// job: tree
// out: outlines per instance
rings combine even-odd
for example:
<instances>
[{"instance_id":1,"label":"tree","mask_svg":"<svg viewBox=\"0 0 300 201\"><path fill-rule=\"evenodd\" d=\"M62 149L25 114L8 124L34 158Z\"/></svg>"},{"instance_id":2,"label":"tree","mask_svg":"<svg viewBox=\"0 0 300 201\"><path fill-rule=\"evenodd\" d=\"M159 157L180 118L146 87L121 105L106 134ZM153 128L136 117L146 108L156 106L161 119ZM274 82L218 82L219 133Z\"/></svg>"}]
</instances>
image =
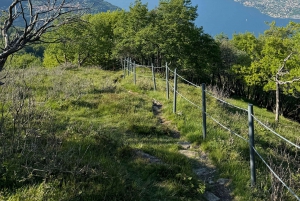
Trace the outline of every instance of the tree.
<instances>
[{"instance_id":1,"label":"tree","mask_svg":"<svg viewBox=\"0 0 300 201\"><path fill-rule=\"evenodd\" d=\"M48 45L45 51L44 58L44 66L50 67L65 63L71 63L79 66L88 65L94 65L103 67L112 66L113 68L114 60L112 56L112 51L114 44L114 38L113 29L115 22L118 17L119 11L112 12L100 13L92 15L84 15L79 22L60 27L56 30L51 32L46 35L47 38L54 38L56 42Z\"/></svg>"},{"instance_id":2,"label":"tree","mask_svg":"<svg viewBox=\"0 0 300 201\"><path fill-rule=\"evenodd\" d=\"M41 36L45 33L63 25L73 22L77 19L77 16L71 14L79 11L85 9L77 3L72 0L50 0L46 1L26 0L13 0L7 11L2 11L0 15L1 21L0 29L1 31L1 37L2 41L0 45L1 52L0 53L0 71L2 71L6 62L8 57L12 54L20 50L26 46L26 45L35 43L41 41Z\"/></svg>"},{"instance_id":3,"label":"tree","mask_svg":"<svg viewBox=\"0 0 300 201\"><path fill-rule=\"evenodd\" d=\"M288 93L293 90L295 90L295 83L300 80L299 61L299 57L293 57L293 55L298 54L300 49L296 46L299 42L299 25L294 23L290 23L285 27L277 27L274 22L269 24L270 28L263 33L258 39L253 38L250 34L244 35L243 37L237 36L233 39L235 45L239 48L243 48L249 55L252 61L250 66L244 66L240 72L242 73L246 83L250 86L261 88L265 91L275 91L276 96L275 99L275 122L279 122L280 93ZM287 88L282 86L287 85Z\"/></svg>"},{"instance_id":4,"label":"tree","mask_svg":"<svg viewBox=\"0 0 300 201\"><path fill-rule=\"evenodd\" d=\"M121 11L119 14L119 18L116 23L116 26L114 30L115 37L116 35L114 53L115 57L132 57L135 59L141 59L145 56L141 54L143 47L143 40L138 37L140 32L145 28L150 26L150 19L148 16L148 11L147 4L143 4L140 0L135 0L134 4L130 5L129 12Z\"/></svg>"},{"instance_id":5,"label":"tree","mask_svg":"<svg viewBox=\"0 0 300 201\"><path fill-rule=\"evenodd\" d=\"M111 12L99 13L95 15L90 16L88 19L89 25L90 23L89 33L92 38L92 43L89 48L90 54L89 58L86 63L89 65L95 65L100 66L104 68L114 69L116 61L119 62L119 61L115 59L119 59L113 57L113 49L115 46L115 41L114 28L116 24L119 19L120 15L124 11L115 11Z\"/></svg>"},{"instance_id":6,"label":"tree","mask_svg":"<svg viewBox=\"0 0 300 201\"><path fill-rule=\"evenodd\" d=\"M197 47L191 47L194 42L198 40L203 32L202 28L195 28L194 22L197 17L197 6L192 6L191 0L161 0L159 6L157 9L158 20L157 25L159 26L157 30L160 37L160 53L165 60L170 61L177 67L182 66L187 63L185 61L187 55L191 49L195 49ZM157 58L160 64L161 58Z\"/></svg>"},{"instance_id":7,"label":"tree","mask_svg":"<svg viewBox=\"0 0 300 201\"><path fill-rule=\"evenodd\" d=\"M44 40L51 40L56 41L49 44L46 49L44 55L44 66L48 67L51 66L56 66L62 64L71 63L75 63L81 66L88 58L90 53L89 49L92 45L90 33L89 29L90 25L83 20L75 23L65 25L60 27L55 30L44 35Z\"/></svg>"},{"instance_id":8,"label":"tree","mask_svg":"<svg viewBox=\"0 0 300 201\"><path fill-rule=\"evenodd\" d=\"M237 72L244 66L250 65L251 61L249 57L245 51L238 48L234 45L234 40L229 40L228 36L221 33L215 37L220 49L220 63L218 63L215 73L216 73L218 86L223 88L222 90L232 93L236 95L241 95L243 92L243 88L244 84L241 77Z\"/></svg>"},{"instance_id":9,"label":"tree","mask_svg":"<svg viewBox=\"0 0 300 201\"><path fill-rule=\"evenodd\" d=\"M116 35L116 45L114 52L116 56L131 57L141 63L152 63L157 66L162 66L166 62L171 63L173 68L177 68L191 79L197 79L206 77L209 80L211 65L215 62L218 49L218 46L210 35L205 34L202 27L196 27L194 23L197 16L197 7L192 5L191 0L162 0L157 8L149 11L146 4L142 4L141 0L136 0L134 4L130 6L130 11L121 13L122 16L118 22L114 31Z\"/></svg>"},{"instance_id":10,"label":"tree","mask_svg":"<svg viewBox=\"0 0 300 201\"><path fill-rule=\"evenodd\" d=\"M286 64L287 62L293 54L294 53L290 53L284 60L282 64L279 68L275 76L275 79L274 79L276 86L276 97L275 116L275 120L278 124L279 120L279 113L280 103L280 87L281 85L292 84L300 81L300 72L297 73L299 73L297 77L287 78L285 76L290 74L290 69L286 68ZM281 79L282 77L286 79L283 82Z\"/></svg>"}]
</instances>

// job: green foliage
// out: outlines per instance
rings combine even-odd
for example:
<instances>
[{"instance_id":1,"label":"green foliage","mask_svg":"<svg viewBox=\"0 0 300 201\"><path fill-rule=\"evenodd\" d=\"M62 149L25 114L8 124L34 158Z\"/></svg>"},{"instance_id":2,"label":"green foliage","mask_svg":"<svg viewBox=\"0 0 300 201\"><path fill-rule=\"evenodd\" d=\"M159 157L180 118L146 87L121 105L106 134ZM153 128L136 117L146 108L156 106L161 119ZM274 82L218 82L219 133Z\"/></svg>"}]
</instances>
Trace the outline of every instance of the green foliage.
<instances>
[{"instance_id":1,"label":"green foliage","mask_svg":"<svg viewBox=\"0 0 300 201\"><path fill-rule=\"evenodd\" d=\"M221 61L214 67L212 83L216 84L220 88L232 96L242 97L253 101L263 107L276 111L276 114L281 114L299 120L299 115L296 111L296 105L299 95L299 80L300 76L299 63L299 24L291 22L285 27L278 27L273 23L268 24L270 28L258 37L255 37L254 34L248 32L239 34L234 34L231 40L222 33L215 38L219 45L220 51L220 57Z\"/></svg>"},{"instance_id":2,"label":"green foliage","mask_svg":"<svg viewBox=\"0 0 300 201\"><path fill-rule=\"evenodd\" d=\"M80 66L82 65L89 55L89 51L87 50L91 45L92 41L90 40L91 36L87 33L89 33L88 25L84 22L79 22L77 23L69 24L61 27L54 31L49 33L45 38L49 40L54 40L58 42L49 44L45 52L44 66L57 66L58 64L69 63L74 63Z\"/></svg>"},{"instance_id":3,"label":"green foliage","mask_svg":"<svg viewBox=\"0 0 300 201\"><path fill-rule=\"evenodd\" d=\"M115 21L120 11L114 11L116 12L99 13L99 14L83 16L82 21L60 27L59 29L50 33L46 36L46 40L53 40L57 42L49 44L45 51L44 66L49 67L57 66L57 65L70 63L81 66L93 65L111 69L115 66L115 61L112 57L112 51L114 39L113 28Z\"/></svg>"},{"instance_id":4,"label":"green foliage","mask_svg":"<svg viewBox=\"0 0 300 201\"><path fill-rule=\"evenodd\" d=\"M26 53L21 54L17 53L19 54L15 54L9 57L8 60L5 65L8 68L23 68L32 67L41 66L42 64L42 63L41 59L33 55L34 54Z\"/></svg>"},{"instance_id":5,"label":"green foliage","mask_svg":"<svg viewBox=\"0 0 300 201\"><path fill-rule=\"evenodd\" d=\"M79 66L84 65L94 65L99 66L105 69L114 69L118 66L119 58L130 57L141 63L153 63L157 66L164 65L165 62L171 63L173 67L179 68L184 74L188 76L192 74L195 79L205 79L209 81L210 74L215 70L213 66L219 61L219 46L210 35L204 33L203 29L195 26L194 22L197 16L197 7L192 6L191 1L176 0L160 2L159 6L152 10L148 10L147 5L138 0L130 6L129 11L120 11L101 13L83 16L82 22L74 23L63 27L47 35L46 39L51 40L55 39L57 43L50 44L45 51L44 66L56 66L65 63L71 63Z\"/></svg>"},{"instance_id":6,"label":"green foliage","mask_svg":"<svg viewBox=\"0 0 300 201\"><path fill-rule=\"evenodd\" d=\"M137 62L149 64L154 63L155 66L162 66L167 62L172 64L172 68L178 68L182 73L195 79L205 79L209 82L210 75L213 71L213 65L219 62L219 47L212 37L204 33L203 29L195 26L194 22L197 16L197 7L192 6L191 1L175 0L170 1L161 1L159 5L156 9L148 11L147 6L138 1L130 7L130 11L123 13L123 17L119 20L115 29L116 41L116 47L113 54L123 57L133 57Z\"/></svg>"},{"instance_id":7,"label":"green foliage","mask_svg":"<svg viewBox=\"0 0 300 201\"><path fill-rule=\"evenodd\" d=\"M275 76L279 69L282 65L285 59L290 53L298 54L298 48L295 41L297 41L297 34L299 29L299 25L292 23L289 24L285 27L277 27L274 22L270 24L270 29L265 31L264 35L262 35L258 38L255 38L253 34L248 33L242 34L238 34L234 35L233 40L234 45L241 50L245 51L251 59L251 65L244 65L244 67L240 69L239 73L243 74L244 78L248 85L253 86L260 86L266 91L275 89ZM289 75L284 76L282 81L286 80L290 80L294 77L298 77L296 71L292 69L297 69L298 57L293 55L286 63L285 71L292 71L293 73Z\"/></svg>"}]
</instances>

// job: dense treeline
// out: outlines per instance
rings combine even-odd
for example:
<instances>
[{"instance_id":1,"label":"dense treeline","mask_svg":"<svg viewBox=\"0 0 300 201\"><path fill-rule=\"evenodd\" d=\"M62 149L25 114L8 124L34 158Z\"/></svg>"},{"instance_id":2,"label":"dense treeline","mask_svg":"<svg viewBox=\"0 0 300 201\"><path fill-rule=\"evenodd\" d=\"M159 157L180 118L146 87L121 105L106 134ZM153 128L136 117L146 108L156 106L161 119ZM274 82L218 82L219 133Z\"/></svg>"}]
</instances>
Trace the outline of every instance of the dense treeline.
<instances>
[{"instance_id":1,"label":"dense treeline","mask_svg":"<svg viewBox=\"0 0 300 201\"><path fill-rule=\"evenodd\" d=\"M195 26L194 21L197 16L197 7L191 6L191 1L174 0L169 2L165 1L161 1L158 7L153 10L148 10L147 5L137 0L130 8L128 12L121 10L93 15L87 15L83 17L83 21L76 24L69 25L47 35L47 40L56 40L60 43L53 43L47 46L45 51L43 64L46 66L56 66L63 63L73 63L80 66L89 65L95 65L107 69L113 69L120 65L120 59L126 57L131 57L137 62L143 64L149 64L153 63L157 66L164 65L167 61L173 68L177 67L186 75L193 75L194 79L204 80L204 77L208 83L210 76L213 72L215 64L219 61L218 53L219 49L218 45L210 35L204 33L203 29Z\"/></svg>"},{"instance_id":2,"label":"dense treeline","mask_svg":"<svg viewBox=\"0 0 300 201\"><path fill-rule=\"evenodd\" d=\"M217 86L231 95L245 98L259 105L275 112L277 122L279 113L300 121L300 111L297 104L300 89L299 44L300 37L299 24L291 23L284 27L278 27L273 23L269 24L270 28L263 34L257 37L251 33L234 34L231 40L224 33L213 38L204 32L203 27L197 27L194 22L197 17L197 7L192 5L190 0L161 0L158 7L152 10L148 9L147 4L144 4L139 0L130 6L129 11L120 10L83 16L82 21L67 25L45 35L44 41L52 42L46 45L29 48L15 56L8 62L7 66L27 66L41 63L46 67L68 64L83 66L98 66L104 69L116 69L120 67L120 59L130 57L140 64L153 64L157 66L162 66L167 62L171 68L177 68L180 74L198 84L202 82Z\"/></svg>"}]
</instances>

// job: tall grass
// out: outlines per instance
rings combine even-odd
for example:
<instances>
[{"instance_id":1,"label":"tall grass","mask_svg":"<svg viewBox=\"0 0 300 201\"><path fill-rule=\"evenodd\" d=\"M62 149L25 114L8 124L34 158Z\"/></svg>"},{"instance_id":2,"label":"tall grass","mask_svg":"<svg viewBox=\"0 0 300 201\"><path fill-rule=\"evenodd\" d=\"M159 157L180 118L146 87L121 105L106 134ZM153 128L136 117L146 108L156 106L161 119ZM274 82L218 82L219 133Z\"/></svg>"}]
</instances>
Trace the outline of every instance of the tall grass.
<instances>
[{"instance_id":1,"label":"tall grass","mask_svg":"<svg viewBox=\"0 0 300 201\"><path fill-rule=\"evenodd\" d=\"M172 114L172 100L166 100L164 90L160 93L150 92L148 94L162 102L164 106L163 113L167 119L171 119L174 125L181 131L182 137L190 141L199 145L201 149L209 153L210 157L218 168L220 177L231 178L232 182L231 186L236 200L296 200L267 168L265 164L256 156L257 178L257 186L251 187L250 183L249 144L238 137L220 126L208 116L211 116L236 133L247 139L248 139L248 113L223 103L207 94L207 111L208 115L207 130L207 138L203 141L202 134L202 118L200 109L194 106L184 99L186 98L201 107L201 89L185 84L180 79L178 87L178 93L177 114ZM267 162L284 181L289 186L299 195L300 183L300 164L298 151L292 146L282 140L256 122L255 125L255 140L256 148ZM254 106L254 115L267 125L287 138L295 143L299 144L299 138L298 133L300 129L300 125L282 117L279 125L275 124L274 119L274 114L262 108ZM237 99L228 99L225 93L209 87L208 91L232 104L247 110L248 103Z\"/></svg>"},{"instance_id":2,"label":"tall grass","mask_svg":"<svg viewBox=\"0 0 300 201\"><path fill-rule=\"evenodd\" d=\"M143 91L148 95L158 100L163 103L163 114L165 118L171 120L174 127L181 131L181 137L199 145L201 149L209 153L210 157L219 169L219 177L231 178L232 182L231 186L236 200L292 200L296 199L292 195L267 168L260 158L256 157L257 182L256 186L251 187L250 183L249 144L237 137L232 133L223 128L212 119L208 118L208 132L206 141L202 139L202 118L200 109L194 106L184 99L186 98L201 107L201 89L183 83L183 81L179 79L177 110L176 114L172 113L173 101L172 103L173 94L170 95L171 99L166 101L165 88L165 82L159 82L160 92L154 92L149 88ZM262 156L271 167L284 181L289 186L299 195L299 179L300 163L297 149L285 142L256 122L255 125L255 140L256 148ZM223 103L207 94L207 111L209 115L236 133L247 139L248 139L248 113ZM282 117L279 124L275 124L274 119L274 114L265 109L254 106L254 115L268 126L295 143L299 144L299 137L297 134L300 128L299 124L291 121ZM208 90L216 96L225 100L230 103L247 110L248 103L243 100L235 99L230 99L222 92L211 86ZM170 79L171 88L174 83ZM147 80L142 77L143 83ZM139 72L141 74L146 72Z\"/></svg>"},{"instance_id":3,"label":"tall grass","mask_svg":"<svg viewBox=\"0 0 300 201\"><path fill-rule=\"evenodd\" d=\"M267 169L260 159L256 157L257 171L257 183L255 187L250 186L249 147L247 143L221 127L208 117L207 138L202 140L202 118L200 109L187 102L182 95L201 107L201 90L179 81L178 89L179 93L176 115L172 111L172 91L170 100L166 99L164 75L157 75L157 91L154 90L150 71L138 69L137 84L134 86L132 75L122 78L124 72L115 72L103 71L96 68L74 68L66 69L61 67L52 69L36 68L10 71L5 85L0 88L0 158L1 162L0 175L0 196L2 200L201 200L205 188L210 188L209 184L204 185L193 172L193 161L179 154L178 138L173 138L173 133L179 131L182 140L187 140L199 146L201 150L206 152L218 168L217 178L227 178L232 180L230 187L236 200L295 200ZM281 178L299 194L300 167L298 151L286 144L267 130L255 123L256 148ZM207 113L235 132L248 139L248 125L246 113L207 96ZM292 141L299 144L299 124L283 118L278 126L273 122L273 114L262 108L255 107L254 112L256 117ZM231 103L246 109L248 103L237 99L227 99L220 91L208 89L217 96L221 96ZM153 99L162 103L161 117L155 116L152 109ZM156 159L152 160L141 153L149 154ZM167 120L169 124L161 124L161 118Z\"/></svg>"},{"instance_id":4,"label":"tall grass","mask_svg":"<svg viewBox=\"0 0 300 201\"><path fill-rule=\"evenodd\" d=\"M132 85L129 79L121 80L122 72L113 72L103 71L96 68L67 68L60 67L51 69L37 68L10 71L4 85L0 89L0 176L0 200L197 200L202 199L205 186L192 171L191 161L178 153L177 140L170 135L171 128L161 124L152 111L152 100L145 90L152 90L150 83L144 80L140 87ZM138 153L147 153L161 162L157 163Z\"/></svg>"}]
</instances>

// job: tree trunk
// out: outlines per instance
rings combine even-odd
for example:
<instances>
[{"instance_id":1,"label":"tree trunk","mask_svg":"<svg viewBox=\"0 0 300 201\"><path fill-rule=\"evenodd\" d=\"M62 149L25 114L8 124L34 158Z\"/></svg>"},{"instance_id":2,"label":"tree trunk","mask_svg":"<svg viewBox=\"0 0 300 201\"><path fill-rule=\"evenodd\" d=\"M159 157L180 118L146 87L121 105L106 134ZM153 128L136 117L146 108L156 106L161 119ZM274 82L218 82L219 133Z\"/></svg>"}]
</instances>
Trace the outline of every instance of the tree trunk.
<instances>
[{"instance_id":1,"label":"tree trunk","mask_svg":"<svg viewBox=\"0 0 300 201\"><path fill-rule=\"evenodd\" d=\"M278 123L279 121L279 111L280 95L280 86L278 81L277 78L278 80L278 75L276 75L277 79L276 78L276 97L275 112L275 122Z\"/></svg>"},{"instance_id":2,"label":"tree trunk","mask_svg":"<svg viewBox=\"0 0 300 201\"><path fill-rule=\"evenodd\" d=\"M3 58L0 58L0 73L2 71L7 60L7 57Z\"/></svg>"}]
</instances>

